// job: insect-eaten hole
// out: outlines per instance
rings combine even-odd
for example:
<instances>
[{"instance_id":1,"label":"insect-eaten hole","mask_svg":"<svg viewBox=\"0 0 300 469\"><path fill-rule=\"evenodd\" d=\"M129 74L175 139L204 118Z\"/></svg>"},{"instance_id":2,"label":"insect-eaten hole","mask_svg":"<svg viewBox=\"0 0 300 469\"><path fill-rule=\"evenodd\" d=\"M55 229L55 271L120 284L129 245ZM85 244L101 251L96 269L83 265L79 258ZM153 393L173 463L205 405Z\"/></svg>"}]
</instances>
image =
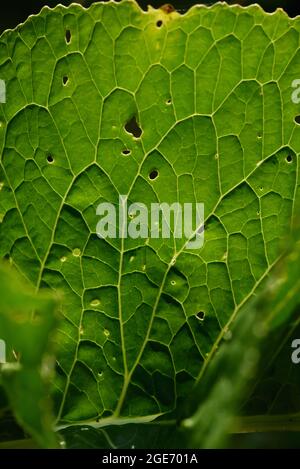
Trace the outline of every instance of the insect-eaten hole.
<instances>
[{"instance_id":1,"label":"insect-eaten hole","mask_svg":"<svg viewBox=\"0 0 300 469\"><path fill-rule=\"evenodd\" d=\"M203 311L199 311L196 315L197 319L201 321L203 321L205 318L205 312Z\"/></svg>"},{"instance_id":2,"label":"insect-eaten hole","mask_svg":"<svg viewBox=\"0 0 300 469\"><path fill-rule=\"evenodd\" d=\"M257 139L261 139L262 138L262 134L260 131L257 135Z\"/></svg>"},{"instance_id":3,"label":"insect-eaten hole","mask_svg":"<svg viewBox=\"0 0 300 469\"><path fill-rule=\"evenodd\" d=\"M170 99L169 97L166 101L167 106L168 105L171 105L172 103L171 97Z\"/></svg>"},{"instance_id":4,"label":"insect-eaten hole","mask_svg":"<svg viewBox=\"0 0 300 469\"><path fill-rule=\"evenodd\" d=\"M50 165L51 164L54 162L54 159L52 155L50 154L48 154L47 157L47 161Z\"/></svg>"},{"instance_id":5,"label":"insect-eaten hole","mask_svg":"<svg viewBox=\"0 0 300 469\"><path fill-rule=\"evenodd\" d=\"M65 33L65 39L67 44L69 44L71 41L71 32L68 28Z\"/></svg>"},{"instance_id":6,"label":"insect-eaten hole","mask_svg":"<svg viewBox=\"0 0 300 469\"><path fill-rule=\"evenodd\" d=\"M131 154L131 150L127 149L123 149L125 150L122 150L122 154L126 156Z\"/></svg>"},{"instance_id":7,"label":"insect-eaten hole","mask_svg":"<svg viewBox=\"0 0 300 469\"><path fill-rule=\"evenodd\" d=\"M298 116L295 116L294 121L296 124L300 124L300 115L296 115Z\"/></svg>"},{"instance_id":8,"label":"insect-eaten hole","mask_svg":"<svg viewBox=\"0 0 300 469\"><path fill-rule=\"evenodd\" d=\"M126 132L130 133L133 137L138 138L141 136L142 132L142 130L139 125L137 121L135 116L134 116L125 124L124 129L125 127Z\"/></svg>"},{"instance_id":9,"label":"insect-eaten hole","mask_svg":"<svg viewBox=\"0 0 300 469\"><path fill-rule=\"evenodd\" d=\"M64 86L66 86L69 80L68 76L63 76L62 81Z\"/></svg>"},{"instance_id":10,"label":"insect-eaten hole","mask_svg":"<svg viewBox=\"0 0 300 469\"><path fill-rule=\"evenodd\" d=\"M162 27L163 23L163 21L162 20L158 20L156 23L156 25L158 28Z\"/></svg>"},{"instance_id":11,"label":"insect-eaten hole","mask_svg":"<svg viewBox=\"0 0 300 469\"><path fill-rule=\"evenodd\" d=\"M154 169L150 171L149 175L149 179L151 180L155 180L157 178L159 174L157 170L155 169Z\"/></svg>"},{"instance_id":12,"label":"insect-eaten hole","mask_svg":"<svg viewBox=\"0 0 300 469\"><path fill-rule=\"evenodd\" d=\"M293 158L291 154L288 154L286 157L286 162L288 163L292 163L293 159Z\"/></svg>"}]
</instances>

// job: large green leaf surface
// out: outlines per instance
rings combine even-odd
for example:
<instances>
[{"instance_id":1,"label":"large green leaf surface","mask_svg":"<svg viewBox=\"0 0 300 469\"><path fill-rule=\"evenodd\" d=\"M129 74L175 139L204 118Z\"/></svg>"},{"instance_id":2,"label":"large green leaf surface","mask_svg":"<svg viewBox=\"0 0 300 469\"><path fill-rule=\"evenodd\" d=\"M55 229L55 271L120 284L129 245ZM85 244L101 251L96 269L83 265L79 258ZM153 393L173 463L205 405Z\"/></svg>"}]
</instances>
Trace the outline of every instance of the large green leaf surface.
<instances>
[{"instance_id":1,"label":"large green leaf surface","mask_svg":"<svg viewBox=\"0 0 300 469\"><path fill-rule=\"evenodd\" d=\"M298 154L300 150L300 129L294 120L298 108L292 101L292 82L300 76L299 45L300 20L291 20L281 11L269 16L256 6L245 9L218 4L212 7L194 7L186 15L151 9L145 14L132 0L119 3L95 4L87 10L77 5L66 8L45 9L16 30L6 32L0 39L0 78L5 80L7 102L0 107L1 193L0 255L9 257L11 261L36 288L49 287L63 292L62 321L58 338L59 349L56 394L58 421L73 423L98 419L133 418L157 415L174 410L178 397L188 394L192 384L199 380L214 354L216 347L241 308L255 293L278 260L284 248L281 242L289 229L295 212L298 190ZM202 249L187 249L186 239L99 239L96 234L96 207L101 202L118 203L120 194L127 195L127 202L205 203L205 242ZM142 133L133 135L127 125L134 118ZM154 170L158 172L155 180L149 177Z\"/></svg>"}]
</instances>

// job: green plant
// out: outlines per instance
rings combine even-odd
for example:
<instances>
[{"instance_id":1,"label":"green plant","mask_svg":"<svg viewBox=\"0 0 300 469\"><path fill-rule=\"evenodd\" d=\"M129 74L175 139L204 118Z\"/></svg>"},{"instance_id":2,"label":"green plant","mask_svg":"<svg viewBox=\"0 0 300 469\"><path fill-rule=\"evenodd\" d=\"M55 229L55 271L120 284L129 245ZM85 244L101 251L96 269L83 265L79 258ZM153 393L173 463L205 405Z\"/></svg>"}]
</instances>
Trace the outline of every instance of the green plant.
<instances>
[{"instance_id":1,"label":"green plant","mask_svg":"<svg viewBox=\"0 0 300 469\"><path fill-rule=\"evenodd\" d=\"M0 256L6 257L37 291L48 289L62 293L58 308L61 318L56 331L57 370L52 397L54 402L53 427L63 434L69 447L88 445L78 426L89 427L89 444L97 447L159 444L214 447L224 444L225 435L239 427L233 416L246 414L239 424L269 420L257 405L260 388L269 372L268 352L275 355L297 324L298 292L298 256L297 229L290 247L290 232L295 222L298 205L298 158L300 139L293 85L300 75L298 49L300 22L288 18L281 10L270 16L256 6L246 8L217 4L212 7L196 6L183 15L165 8L142 12L134 1L98 3L86 10L79 6L45 8L14 31L5 31L0 40L0 77L6 84L6 102L0 106L1 192ZM125 194L129 203L205 203L205 240L203 248L187 249L186 238L126 238L100 239L96 233L96 207L104 201L118 206L120 194ZM9 401L17 419L41 446L56 446L56 440L47 427L39 439L15 399ZM36 352L34 367L41 364L41 348L30 348L32 320L26 316L28 340L25 351ZM41 327L41 345L46 350L54 318L41 308L50 326ZM1 334L20 353L17 333L6 336L10 324L0 320ZM277 415L297 423L297 400L293 409L281 407ZM15 386L31 382L21 367L14 370ZM0 309L6 319L9 308L1 296ZM21 300L17 314L27 314L28 308ZM32 298L31 311L40 308ZM46 417L40 412L34 425ZM14 393L4 382L10 398ZM205 424L215 422L211 432ZM281 383L288 382L288 376L281 376Z\"/></svg>"}]
</instances>

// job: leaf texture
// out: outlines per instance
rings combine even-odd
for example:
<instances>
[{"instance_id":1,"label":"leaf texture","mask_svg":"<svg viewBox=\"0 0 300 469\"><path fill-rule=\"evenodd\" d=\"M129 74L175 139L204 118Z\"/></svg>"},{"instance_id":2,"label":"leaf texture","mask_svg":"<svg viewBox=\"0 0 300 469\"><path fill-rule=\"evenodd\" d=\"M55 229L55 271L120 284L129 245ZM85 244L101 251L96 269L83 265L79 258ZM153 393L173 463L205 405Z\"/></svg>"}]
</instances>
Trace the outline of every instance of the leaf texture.
<instances>
[{"instance_id":1,"label":"leaf texture","mask_svg":"<svg viewBox=\"0 0 300 469\"><path fill-rule=\"evenodd\" d=\"M244 304L253 296L278 260L284 248L282 240L291 226L298 195L298 154L300 150L300 128L294 120L298 108L292 101L292 83L300 74L299 48L300 20L291 20L281 10L269 16L258 7L196 6L183 15L152 9L145 13L132 1L93 4L87 11L79 6L45 8L14 31L8 31L0 38L0 79L5 79L7 102L0 105L1 193L0 256L6 256L38 289L46 287L63 292L62 321L58 338L59 349L56 394L58 420L73 423L99 419L134 418L158 415L174 410L179 398L187 394L213 356L214 345L224 334ZM101 202L110 202L118 206L120 194L126 194L128 202L205 203L205 242L202 249L186 249L186 239L99 239L96 234L96 207ZM155 180L149 177L153 170L158 171ZM135 131L127 124L136 122Z\"/></svg>"}]
</instances>

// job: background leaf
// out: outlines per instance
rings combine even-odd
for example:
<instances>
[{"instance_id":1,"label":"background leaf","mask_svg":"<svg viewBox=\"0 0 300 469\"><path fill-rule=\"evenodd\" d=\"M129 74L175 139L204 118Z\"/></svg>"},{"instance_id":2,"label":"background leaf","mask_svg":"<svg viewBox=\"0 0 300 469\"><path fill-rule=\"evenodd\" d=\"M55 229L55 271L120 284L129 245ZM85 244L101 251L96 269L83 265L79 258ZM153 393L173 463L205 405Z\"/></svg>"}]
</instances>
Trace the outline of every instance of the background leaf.
<instances>
[{"instance_id":1,"label":"background leaf","mask_svg":"<svg viewBox=\"0 0 300 469\"><path fill-rule=\"evenodd\" d=\"M6 392L8 404L0 387L1 402L4 415L0 414L1 424L6 426L7 436L11 436L11 430L8 430L7 425L13 423L8 418L6 407L10 406L18 422L36 441L41 447L57 447L58 443L53 429L54 421L49 396L50 380L53 376L54 359L51 344L51 339L57 320L54 314L56 303L55 299L47 293L36 295L29 286L22 283L16 273L4 265L0 265L0 329L1 339L6 342L7 362L0 365L0 384ZM14 438L16 438L15 423L14 428Z\"/></svg>"}]
</instances>

